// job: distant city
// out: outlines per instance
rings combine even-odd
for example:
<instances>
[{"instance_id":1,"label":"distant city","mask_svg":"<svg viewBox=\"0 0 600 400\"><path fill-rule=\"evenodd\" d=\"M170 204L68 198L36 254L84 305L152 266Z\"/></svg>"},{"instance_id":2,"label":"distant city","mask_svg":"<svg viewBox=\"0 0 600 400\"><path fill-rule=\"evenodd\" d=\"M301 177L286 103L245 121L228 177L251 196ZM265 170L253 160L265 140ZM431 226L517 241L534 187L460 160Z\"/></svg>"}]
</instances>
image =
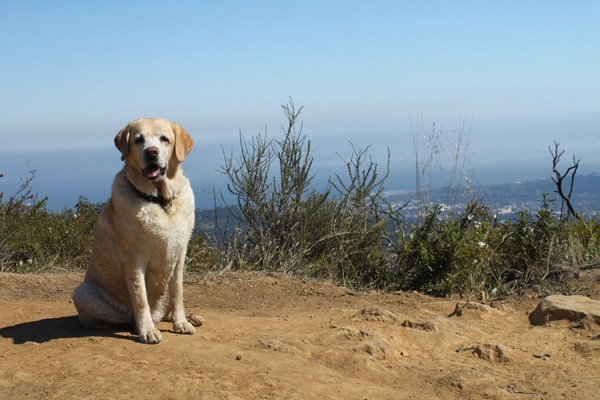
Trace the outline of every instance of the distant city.
<instances>
[{"instance_id":1,"label":"distant city","mask_svg":"<svg viewBox=\"0 0 600 400\"><path fill-rule=\"evenodd\" d=\"M516 218L521 211L528 210L534 214L543 203L544 195L550 206L558 215L562 207L562 202L554 182L549 178L485 186L480 185L461 191L454 197L448 187L432 190L429 195L429 199L432 204L438 204L446 208L451 208L455 214L462 212L469 201L474 198L479 200L490 209L491 213L497 215L499 220ZM575 177L571 201L578 214L588 217L595 217L600 210L600 173L594 173ZM416 193L412 192L396 193L392 192L387 194L388 201L398 207L404 204L409 203L403 210L406 217L415 216L417 212ZM563 189L567 192L570 181L567 177L563 183ZM566 215L567 210L565 206L563 214Z\"/></svg>"}]
</instances>

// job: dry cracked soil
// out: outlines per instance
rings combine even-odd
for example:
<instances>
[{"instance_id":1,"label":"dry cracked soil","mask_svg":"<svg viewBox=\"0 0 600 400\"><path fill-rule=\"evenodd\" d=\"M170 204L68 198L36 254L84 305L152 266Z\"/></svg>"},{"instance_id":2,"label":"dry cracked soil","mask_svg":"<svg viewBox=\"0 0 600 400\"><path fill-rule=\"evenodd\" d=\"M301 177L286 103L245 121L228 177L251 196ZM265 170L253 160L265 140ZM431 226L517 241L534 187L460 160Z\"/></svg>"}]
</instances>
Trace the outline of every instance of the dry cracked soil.
<instances>
[{"instance_id":1,"label":"dry cracked soil","mask_svg":"<svg viewBox=\"0 0 600 400\"><path fill-rule=\"evenodd\" d=\"M592 322L553 321L541 326L531 326L527 317L540 300L532 297L490 302L434 298L422 294L401 292L390 294L354 291L321 281L293 279L285 276L251 273L186 275L185 292L186 308L202 315L206 321L193 336L172 333L170 323L162 322L157 326L163 331L163 342L157 345L141 345L130 330L123 328L103 331L85 330L79 324L70 296L83 274L20 275L3 273L0 277L0 399L433 399L600 399L600 351L582 351L578 344L597 338L600 328Z\"/></svg>"}]
</instances>

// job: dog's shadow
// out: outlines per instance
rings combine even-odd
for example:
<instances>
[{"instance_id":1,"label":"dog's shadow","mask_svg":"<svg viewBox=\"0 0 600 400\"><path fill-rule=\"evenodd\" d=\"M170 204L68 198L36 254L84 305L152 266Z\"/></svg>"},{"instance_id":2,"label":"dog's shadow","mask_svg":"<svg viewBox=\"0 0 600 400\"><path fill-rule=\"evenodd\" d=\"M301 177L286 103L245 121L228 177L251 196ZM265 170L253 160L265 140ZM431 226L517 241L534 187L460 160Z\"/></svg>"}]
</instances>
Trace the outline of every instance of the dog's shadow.
<instances>
[{"instance_id":1,"label":"dog's shadow","mask_svg":"<svg viewBox=\"0 0 600 400\"><path fill-rule=\"evenodd\" d=\"M44 343L57 339L90 337L95 336L112 337L136 341L136 337L128 334L127 328L114 327L114 329L94 330L86 329L81 325L77 316L65 316L21 323L16 325L0 328L0 337L12 339L14 344L23 344L27 342Z\"/></svg>"}]
</instances>

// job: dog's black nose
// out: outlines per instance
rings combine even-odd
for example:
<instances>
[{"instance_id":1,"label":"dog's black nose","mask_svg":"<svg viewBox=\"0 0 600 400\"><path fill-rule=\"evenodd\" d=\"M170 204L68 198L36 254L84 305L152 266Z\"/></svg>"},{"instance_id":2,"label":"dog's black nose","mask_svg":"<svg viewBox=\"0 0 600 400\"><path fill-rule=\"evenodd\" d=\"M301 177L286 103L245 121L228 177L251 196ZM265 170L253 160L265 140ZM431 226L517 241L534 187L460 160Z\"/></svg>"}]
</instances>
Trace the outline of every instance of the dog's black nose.
<instances>
[{"instance_id":1,"label":"dog's black nose","mask_svg":"<svg viewBox=\"0 0 600 400\"><path fill-rule=\"evenodd\" d=\"M159 149L156 147L149 147L145 149L144 150L144 154L146 157L150 157L155 158L157 157L159 153Z\"/></svg>"}]
</instances>

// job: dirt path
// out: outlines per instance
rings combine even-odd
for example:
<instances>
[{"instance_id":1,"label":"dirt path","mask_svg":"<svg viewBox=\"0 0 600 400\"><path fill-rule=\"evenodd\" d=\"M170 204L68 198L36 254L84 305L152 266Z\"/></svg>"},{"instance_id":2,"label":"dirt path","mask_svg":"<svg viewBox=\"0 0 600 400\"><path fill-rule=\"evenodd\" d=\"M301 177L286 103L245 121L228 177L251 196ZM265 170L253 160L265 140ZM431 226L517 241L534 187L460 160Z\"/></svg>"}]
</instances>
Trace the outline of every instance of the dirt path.
<instances>
[{"instance_id":1,"label":"dirt path","mask_svg":"<svg viewBox=\"0 0 600 400\"><path fill-rule=\"evenodd\" d=\"M463 309L460 315L452 315L458 301L438 299L414 293L384 294L355 292L322 282L295 280L258 274L233 274L186 277L186 307L204 316L207 322L192 337L173 334L169 323L160 323L159 328L164 331L162 343L154 346L139 344L130 331L87 331L80 327L69 296L83 275L0 275L0 399L7 399L323 399L491 399L600 399L600 352L580 353L574 346L598 334L598 327L590 323L576 328L573 323L559 322L541 327L530 327L527 317L539 300L529 299Z\"/></svg>"}]
</instances>

